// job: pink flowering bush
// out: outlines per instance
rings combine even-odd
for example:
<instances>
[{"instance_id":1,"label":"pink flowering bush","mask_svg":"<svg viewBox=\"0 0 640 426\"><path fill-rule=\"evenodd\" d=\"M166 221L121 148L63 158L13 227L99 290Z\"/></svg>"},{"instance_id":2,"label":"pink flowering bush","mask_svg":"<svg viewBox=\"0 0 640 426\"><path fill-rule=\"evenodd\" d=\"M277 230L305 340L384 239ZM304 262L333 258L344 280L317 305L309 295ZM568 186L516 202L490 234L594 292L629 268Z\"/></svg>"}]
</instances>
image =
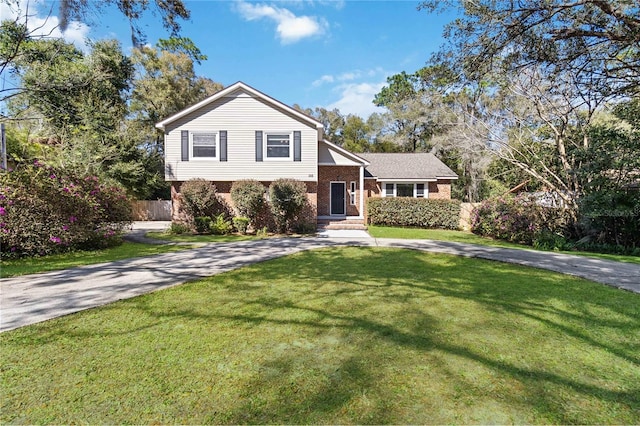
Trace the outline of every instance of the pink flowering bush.
<instances>
[{"instance_id":1,"label":"pink flowering bush","mask_svg":"<svg viewBox=\"0 0 640 426\"><path fill-rule=\"evenodd\" d=\"M472 232L481 235L512 242L530 245L535 245L555 235L560 239L564 238L568 221L566 213L563 209L544 207L533 198L525 195L514 197L500 197L486 200L472 211L471 222Z\"/></svg>"},{"instance_id":2,"label":"pink flowering bush","mask_svg":"<svg viewBox=\"0 0 640 426\"><path fill-rule=\"evenodd\" d=\"M100 183L96 177L82 177L69 172L46 167L36 162L32 165L22 165L14 171L0 174L0 250L3 256L19 257L23 256L46 255L70 250L99 248L115 244L120 241L122 232L132 219L130 201L122 189Z\"/></svg>"}]
</instances>

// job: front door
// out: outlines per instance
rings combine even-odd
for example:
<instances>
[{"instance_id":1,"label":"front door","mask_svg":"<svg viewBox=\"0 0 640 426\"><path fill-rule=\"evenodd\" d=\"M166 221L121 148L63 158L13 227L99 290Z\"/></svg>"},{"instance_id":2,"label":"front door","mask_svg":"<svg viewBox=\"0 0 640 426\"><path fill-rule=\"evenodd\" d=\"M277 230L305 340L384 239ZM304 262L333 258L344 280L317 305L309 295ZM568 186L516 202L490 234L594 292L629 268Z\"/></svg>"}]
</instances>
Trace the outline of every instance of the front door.
<instances>
[{"instance_id":1,"label":"front door","mask_svg":"<svg viewBox=\"0 0 640 426\"><path fill-rule=\"evenodd\" d=\"M331 182L330 201L330 215L344 215L347 213L345 211L346 207L345 202L346 186L346 182Z\"/></svg>"}]
</instances>

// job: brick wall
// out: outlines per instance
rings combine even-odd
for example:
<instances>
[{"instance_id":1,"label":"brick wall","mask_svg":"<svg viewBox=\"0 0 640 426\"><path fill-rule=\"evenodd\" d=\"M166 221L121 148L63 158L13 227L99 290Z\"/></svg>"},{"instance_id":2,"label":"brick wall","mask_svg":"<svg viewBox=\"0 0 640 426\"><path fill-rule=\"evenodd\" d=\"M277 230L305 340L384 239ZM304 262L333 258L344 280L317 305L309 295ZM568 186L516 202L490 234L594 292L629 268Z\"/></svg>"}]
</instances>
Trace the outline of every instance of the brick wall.
<instances>
[{"instance_id":1,"label":"brick wall","mask_svg":"<svg viewBox=\"0 0 640 426\"><path fill-rule=\"evenodd\" d=\"M451 199L451 180L439 180L436 182L429 182L429 188L428 186L429 194L429 198L436 199Z\"/></svg>"},{"instance_id":2,"label":"brick wall","mask_svg":"<svg viewBox=\"0 0 640 426\"><path fill-rule=\"evenodd\" d=\"M307 222L316 224L317 218L317 182L305 182L307 193L308 205L304 210L300 219ZM187 218L185 214L180 211L180 188L183 182L174 182L171 183L171 195L172 203L171 216L173 221L180 222L185 222ZM217 193L223 203L225 203L229 211L233 212L233 204L230 192L233 182L211 182L216 186ZM271 182L261 182L265 187L267 191Z\"/></svg>"},{"instance_id":3,"label":"brick wall","mask_svg":"<svg viewBox=\"0 0 640 426\"><path fill-rule=\"evenodd\" d=\"M345 182L346 190L345 196L346 204L346 212L347 216L359 216L359 201L360 191L359 184L360 174L358 166L318 166L318 173L317 198L317 212L319 216L330 216L330 182ZM350 184L352 181L356 182L355 206L350 204Z\"/></svg>"}]
</instances>

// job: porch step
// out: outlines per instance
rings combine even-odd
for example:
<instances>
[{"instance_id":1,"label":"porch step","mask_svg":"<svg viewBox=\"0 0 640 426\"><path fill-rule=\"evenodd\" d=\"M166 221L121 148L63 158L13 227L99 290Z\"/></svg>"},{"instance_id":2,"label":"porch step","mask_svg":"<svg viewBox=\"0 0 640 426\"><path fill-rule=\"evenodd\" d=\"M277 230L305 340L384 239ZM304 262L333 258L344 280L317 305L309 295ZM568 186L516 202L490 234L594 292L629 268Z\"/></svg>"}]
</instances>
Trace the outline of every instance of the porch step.
<instances>
[{"instance_id":1,"label":"porch step","mask_svg":"<svg viewBox=\"0 0 640 426\"><path fill-rule=\"evenodd\" d=\"M317 226L318 231L329 230L362 230L366 231L367 227L362 219L318 219Z\"/></svg>"}]
</instances>

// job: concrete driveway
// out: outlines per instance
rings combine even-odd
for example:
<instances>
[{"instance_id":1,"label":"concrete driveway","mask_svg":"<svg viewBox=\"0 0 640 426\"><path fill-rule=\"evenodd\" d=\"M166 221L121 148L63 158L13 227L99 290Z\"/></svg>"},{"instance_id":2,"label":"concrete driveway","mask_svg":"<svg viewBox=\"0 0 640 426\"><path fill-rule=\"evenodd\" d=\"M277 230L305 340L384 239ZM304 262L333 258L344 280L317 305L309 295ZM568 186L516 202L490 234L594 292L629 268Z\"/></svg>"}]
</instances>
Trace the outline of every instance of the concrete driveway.
<instances>
[{"instance_id":1,"label":"concrete driveway","mask_svg":"<svg viewBox=\"0 0 640 426\"><path fill-rule=\"evenodd\" d=\"M640 293L640 265L602 260L556 253L491 247L449 242L416 240L373 239L365 233L335 232L318 237L294 238L278 238L239 242L210 244L199 248L147 257L86 266L65 270L0 280L0 331L5 331L158 290L196 279L232 270L251 264L307 250L340 245L393 247L451 254L513 263L547 269L580 277L627 290ZM144 233L151 228L162 230L166 223L136 224L131 234L133 239L144 239Z\"/></svg>"}]
</instances>

